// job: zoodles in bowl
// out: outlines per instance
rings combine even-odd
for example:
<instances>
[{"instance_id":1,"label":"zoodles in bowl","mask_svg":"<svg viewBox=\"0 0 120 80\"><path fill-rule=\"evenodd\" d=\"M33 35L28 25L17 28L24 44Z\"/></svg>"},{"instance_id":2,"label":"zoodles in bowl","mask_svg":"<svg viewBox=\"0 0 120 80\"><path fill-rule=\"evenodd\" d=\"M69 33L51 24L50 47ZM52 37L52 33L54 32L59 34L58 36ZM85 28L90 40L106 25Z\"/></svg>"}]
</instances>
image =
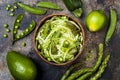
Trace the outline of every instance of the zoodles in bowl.
<instances>
[{"instance_id":1,"label":"zoodles in bowl","mask_svg":"<svg viewBox=\"0 0 120 80\"><path fill-rule=\"evenodd\" d=\"M82 43L83 41L83 35L81 29L78 25L77 23L76 23L68 17L64 15L62 15L56 16L58 15L54 16L48 19L42 24L38 30L35 38L36 42L37 48L40 52L39 54L40 54L46 59L51 62L54 62L59 64L60 63L64 63L70 60L74 59L74 57L78 54L81 49L83 45Z\"/></svg>"}]
</instances>

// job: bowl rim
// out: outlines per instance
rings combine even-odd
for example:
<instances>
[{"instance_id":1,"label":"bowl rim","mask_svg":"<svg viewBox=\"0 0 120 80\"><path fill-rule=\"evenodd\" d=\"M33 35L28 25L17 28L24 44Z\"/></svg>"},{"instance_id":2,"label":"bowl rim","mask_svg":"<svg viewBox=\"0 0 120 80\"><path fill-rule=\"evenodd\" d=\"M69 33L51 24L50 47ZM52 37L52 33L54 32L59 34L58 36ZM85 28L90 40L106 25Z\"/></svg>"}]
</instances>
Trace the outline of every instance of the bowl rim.
<instances>
[{"instance_id":1,"label":"bowl rim","mask_svg":"<svg viewBox=\"0 0 120 80\"><path fill-rule=\"evenodd\" d=\"M85 34L82 24L81 26L81 22L77 19L68 14L62 13L52 13L54 14L50 14L48 15L43 17L36 26L36 29L35 27L33 38L34 48L36 52L36 53L43 61L48 63L49 64L59 66L64 66L73 62L79 57L82 52L84 48L85 43L84 45L85 41ZM54 16L66 16L70 19L74 21L80 28L82 33L83 41L82 42L82 46L78 53L76 54L74 58L68 61L63 63L59 63L51 62L46 59L41 55L39 50L37 49L36 40L36 36L38 31L41 26L39 25L42 25L44 22L45 21L51 18L52 17Z\"/></svg>"}]
</instances>

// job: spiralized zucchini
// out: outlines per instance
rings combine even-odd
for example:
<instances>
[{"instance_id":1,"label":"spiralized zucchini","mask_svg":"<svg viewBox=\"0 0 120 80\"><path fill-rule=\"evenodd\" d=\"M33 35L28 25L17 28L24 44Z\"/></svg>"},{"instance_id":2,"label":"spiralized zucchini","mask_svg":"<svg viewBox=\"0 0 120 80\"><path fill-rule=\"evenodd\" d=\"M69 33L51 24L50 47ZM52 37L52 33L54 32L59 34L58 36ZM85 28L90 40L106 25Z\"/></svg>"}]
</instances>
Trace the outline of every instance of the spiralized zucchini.
<instances>
[{"instance_id":1,"label":"spiralized zucchini","mask_svg":"<svg viewBox=\"0 0 120 80\"><path fill-rule=\"evenodd\" d=\"M82 39L83 41L82 33L79 26L74 22L71 20L66 16L54 16L50 19L45 21L43 25L40 28L37 34L36 39L36 43L40 52L41 52L42 56L48 60L49 61L51 61L57 63L63 63L70 60L74 58L77 53L78 53L82 46Z\"/></svg>"}]
</instances>

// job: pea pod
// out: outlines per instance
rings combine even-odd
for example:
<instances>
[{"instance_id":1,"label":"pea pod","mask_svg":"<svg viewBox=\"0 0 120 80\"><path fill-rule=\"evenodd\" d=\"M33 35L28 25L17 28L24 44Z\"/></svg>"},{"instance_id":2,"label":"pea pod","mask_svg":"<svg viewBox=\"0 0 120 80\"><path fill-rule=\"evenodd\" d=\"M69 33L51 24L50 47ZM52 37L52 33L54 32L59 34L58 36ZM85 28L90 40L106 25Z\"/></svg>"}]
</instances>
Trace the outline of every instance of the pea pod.
<instances>
[{"instance_id":1,"label":"pea pod","mask_svg":"<svg viewBox=\"0 0 120 80\"><path fill-rule=\"evenodd\" d=\"M107 33L105 39L105 44L108 45L108 43L114 32L116 27L117 19L117 15L116 11L111 9L110 12L110 25Z\"/></svg>"},{"instance_id":2,"label":"pea pod","mask_svg":"<svg viewBox=\"0 0 120 80\"><path fill-rule=\"evenodd\" d=\"M15 37L17 33L20 23L24 16L23 12L22 14L21 12L16 18L14 23L13 32L13 42L15 39Z\"/></svg>"},{"instance_id":3,"label":"pea pod","mask_svg":"<svg viewBox=\"0 0 120 80\"><path fill-rule=\"evenodd\" d=\"M35 8L23 3L19 2L17 4L24 10L30 13L34 14L41 15L46 13L46 10Z\"/></svg>"},{"instance_id":4,"label":"pea pod","mask_svg":"<svg viewBox=\"0 0 120 80\"><path fill-rule=\"evenodd\" d=\"M62 9L56 4L51 2L44 1L40 1L42 2L38 2L36 5L36 6L46 8L58 10Z\"/></svg>"},{"instance_id":5,"label":"pea pod","mask_svg":"<svg viewBox=\"0 0 120 80\"><path fill-rule=\"evenodd\" d=\"M35 21L33 19L32 21L29 26L29 27L24 30L24 31L19 34L20 35L15 36L15 40L14 38L15 41L25 37L26 36L32 32L35 27Z\"/></svg>"}]
</instances>

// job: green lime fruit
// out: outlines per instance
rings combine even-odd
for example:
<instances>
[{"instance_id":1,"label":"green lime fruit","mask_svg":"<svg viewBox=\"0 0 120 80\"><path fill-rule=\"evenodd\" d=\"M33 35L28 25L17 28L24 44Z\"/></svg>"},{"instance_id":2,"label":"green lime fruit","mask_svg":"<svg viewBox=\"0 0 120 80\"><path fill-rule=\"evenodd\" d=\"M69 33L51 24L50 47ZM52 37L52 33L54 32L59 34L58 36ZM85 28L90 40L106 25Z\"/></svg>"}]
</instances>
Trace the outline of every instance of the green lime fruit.
<instances>
[{"instance_id":1,"label":"green lime fruit","mask_svg":"<svg viewBox=\"0 0 120 80\"><path fill-rule=\"evenodd\" d=\"M86 18L86 23L85 21L86 26L90 32L95 32L99 31L104 28L107 22L107 17L105 13L103 12L105 11L99 10L94 10L90 12Z\"/></svg>"},{"instance_id":2,"label":"green lime fruit","mask_svg":"<svg viewBox=\"0 0 120 80\"><path fill-rule=\"evenodd\" d=\"M37 69L35 65L32 60L31 60L27 57L15 51L9 51L6 57L8 67L12 75L15 79L16 80L35 80L37 73Z\"/></svg>"}]
</instances>

